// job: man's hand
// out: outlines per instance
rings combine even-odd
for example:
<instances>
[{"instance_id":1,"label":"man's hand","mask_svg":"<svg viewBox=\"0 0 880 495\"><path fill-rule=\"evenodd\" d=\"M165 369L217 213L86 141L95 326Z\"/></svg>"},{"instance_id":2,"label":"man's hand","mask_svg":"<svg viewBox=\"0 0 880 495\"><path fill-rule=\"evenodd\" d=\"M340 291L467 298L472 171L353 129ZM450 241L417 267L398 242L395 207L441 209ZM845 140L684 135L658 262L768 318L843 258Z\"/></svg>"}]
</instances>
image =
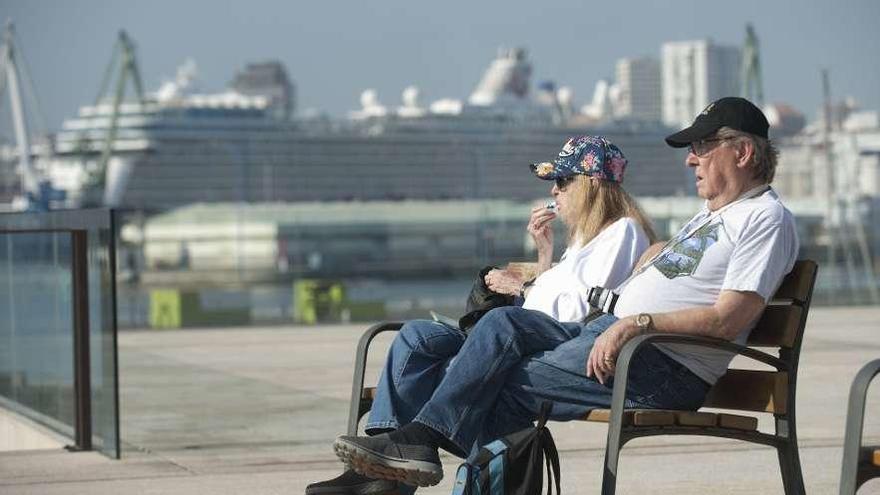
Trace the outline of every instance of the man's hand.
<instances>
[{"instance_id":1,"label":"man's hand","mask_svg":"<svg viewBox=\"0 0 880 495\"><path fill-rule=\"evenodd\" d=\"M595 377L600 383L605 384L607 378L613 376L617 358L624 344L634 336L638 334L639 330L635 323L635 317L627 317L617 321L609 327L596 339L588 357L586 373L588 377Z\"/></svg>"},{"instance_id":2,"label":"man's hand","mask_svg":"<svg viewBox=\"0 0 880 495\"><path fill-rule=\"evenodd\" d=\"M487 273L484 279L487 287L494 292L507 295L518 296L523 287L524 281L517 275L507 270L493 269Z\"/></svg>"}]
</instances>

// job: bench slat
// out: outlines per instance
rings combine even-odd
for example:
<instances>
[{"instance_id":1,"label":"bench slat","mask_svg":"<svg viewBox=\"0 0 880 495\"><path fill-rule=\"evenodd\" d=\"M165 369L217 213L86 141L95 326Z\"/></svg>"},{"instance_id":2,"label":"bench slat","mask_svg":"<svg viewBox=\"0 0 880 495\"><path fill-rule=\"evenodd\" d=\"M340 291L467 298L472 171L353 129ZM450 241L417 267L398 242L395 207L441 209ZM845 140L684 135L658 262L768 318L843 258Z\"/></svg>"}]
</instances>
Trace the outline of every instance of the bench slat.
<instances>
[{"instance_id":1,"label":"bench slat","mask_svg":"<svg viewBox=\"0 0 880 495\"><path fill-rule=\"evenodd\" d=\"M667 426L675 424L675 411L661 410L624 410L623 425L650 426ZM588 412L580 421L598 422L602 422L606 423L610 421L610 409L596 409Z\"/></svg>"},{"instance_id":2,"label":"bench slat","mask_svg":"<svg viewBox=\"0 0 880 495\"><path fill-rule=\"evenodd\" d=\"M747 345L756 346L792 347L795 342L800 325L803 309L799 306L792 305L776 306L770 306L766 307L761 317L749 336Z\"/></svg>"},{"instance_id":3,"label":"bench slat","mask_svg":"<svg viewBox=\"0 0 880 495\"><path fill-rule=\"evenodd\" d=\"M675 411L659 410L635 410L633 415L632 422L635 426L673 426L676 422Z\"/></svg>"},{"instance_id":4,"label":"bench slat","mask_svg":"<svg viewBox=\"0 0 880 495\"><path fill-rule=\"evenodd\" d=\"M811 260L797 260L790 273L784 278L782 283L774 295L773 299L783 299L794 300L803 303L809 299L812 284L817 268L817 264Z\"/></svg>"},{"instance_id":5,"label":"bench slat","mask_svg":"<svg viewBox=\"0 0 880 495\"><path fill-rule=\"evenodd\" d=\"M604 409L596 409L589 411L586 415L579 419L580 421L601 422L606 422L606 423L610 421L610 410Z\"/></svg>"},{"instance_id":6,"label":"bench slat","mask_svg":"<svg viewBox=\"0 0 880 495\"><path fill-rule=\"evenodd\" d=\"M719 427L748 431L756 431L758 424L758 419L750 416L744 416L726 413L714 413L698 411L658 410L646 409L636 409L634 410L625 410L623 424L627 426L668 426ZM601 422L607 423L610 419L610 409L598 409L590 411L580 421Z\"/></svg>"},{"instance_id":7,"label":"bench slat","mask_svg":"<svg viewBox=\"0 0 880 495\"><path fill-rule=\"evenodd\" d=\"M787 413L787 398L788 376L786 372L729 369L716 383L709 392L703 405L705 407L783 414Z\"/></svg>"},{"instance_id":8,"label":"bench slat","mask_svg":"<svg viewBox=\"0 0 880 495\"><path fill-rule=\"evenodd\" d=\"M610 421L610 410L606 409L596 409L589 411L586 415L579 419L581 421L598 422L602 422L606 423ZM624 418L624 424L628 423L627 418Z\"/></svg>"},{"instance_id":9,"label":"bench slat","mask_svg":"<svg viewBox=\"0 0 880 495\"><path fill-rule=\"evenodd\" d=\"M758 419L754 417L736 415L725 413L718 413L718 425L723 428L727 428L748 431L752 431L757 430L758 423Z\"/></svg>"},{"instance_id":10,"label":"bench slat","mask_svg":"<svg viewBox=\"0 0 880 495\"><path fill-rule=\"evenodd\" d=\"M698 426L707 427L716 426L718 422L718 414L694 411L682 411L677 413L677 423L683 426Z\"/></svg>"}]
</instances>

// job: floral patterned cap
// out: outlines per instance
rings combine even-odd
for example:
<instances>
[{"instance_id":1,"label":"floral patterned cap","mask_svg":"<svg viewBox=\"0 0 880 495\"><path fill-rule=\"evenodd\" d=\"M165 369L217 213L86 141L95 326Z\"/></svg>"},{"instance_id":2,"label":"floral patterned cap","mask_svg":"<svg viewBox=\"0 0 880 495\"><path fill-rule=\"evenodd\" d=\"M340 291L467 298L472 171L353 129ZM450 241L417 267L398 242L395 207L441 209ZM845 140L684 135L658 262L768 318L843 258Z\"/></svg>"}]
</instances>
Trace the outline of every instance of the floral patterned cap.
<instances>
[{"instance_id":1,"label":"floral patterned cap","mask_svg":"<svg viewBox=\"0 0 880 495\"><path fill-rule=\"evenodd\" d=\"M602 136L581 135L570 138L559 153L556 159L551 162L538 163L530 165L530 169L541 179L548 180L554 180L580 174L614 182L622 183L627 161L620 149Z\"/></svg>"}]
</instances>

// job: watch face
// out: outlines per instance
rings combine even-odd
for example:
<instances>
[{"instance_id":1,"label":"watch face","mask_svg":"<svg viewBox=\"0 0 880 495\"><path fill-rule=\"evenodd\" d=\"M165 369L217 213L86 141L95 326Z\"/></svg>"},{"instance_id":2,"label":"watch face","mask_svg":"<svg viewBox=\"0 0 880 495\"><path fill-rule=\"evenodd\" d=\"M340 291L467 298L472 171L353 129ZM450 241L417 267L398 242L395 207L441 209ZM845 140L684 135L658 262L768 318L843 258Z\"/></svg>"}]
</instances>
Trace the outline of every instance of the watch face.
<instances>
[{"instance_id":1,"label":"watch face","mask_svg":"<svg viewBox=\"0 0 880 495\"><path fill-rule=\"evenodd\" d=\"M647 327L650 323L650 316L646 314L639 314L637 317L636 322L639 327Z\"/></svg>"}]
</instances>

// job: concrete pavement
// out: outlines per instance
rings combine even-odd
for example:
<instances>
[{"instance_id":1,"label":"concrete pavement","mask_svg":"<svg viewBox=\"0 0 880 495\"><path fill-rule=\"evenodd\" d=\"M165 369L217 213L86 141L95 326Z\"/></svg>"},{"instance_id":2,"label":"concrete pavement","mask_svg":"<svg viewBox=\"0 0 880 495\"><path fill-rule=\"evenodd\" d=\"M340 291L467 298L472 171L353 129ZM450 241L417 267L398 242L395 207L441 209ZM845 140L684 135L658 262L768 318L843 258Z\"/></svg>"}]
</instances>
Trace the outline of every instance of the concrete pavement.
<instances>
[{"instance_id":1,"label":"concrete pavement","mask_svg":"<svg viewBox=\"0 0 880 495\"><path fill-rule=\"evenodd\" d=\"M335 476L341 468L330 448L331 440L344 429L355 344L365 325L217 329L174 331L128 331L119 335L123 460L114 462L96 453L69 453L53 449L0 454L0 493L5 494L300 494L308 482ZM856 372L867 361L880 357L880 308L815 308L809 319L799 379L798 423L807 493L834 493L837 488L848 386ZM783 493L774 449L719 439L692 437L664 437L633 441L622 451L618 493L734 494ZM602 424L553 423L551 427L561 454L564 493L598 493L606 430ZM880 444L880 382L868 402L867 439ZM451 493L451 476L460 460L445 456L446 477L441 485L419 492L429 494ZM379 341L370 363L371 376L377 374L389 337ZM880 493L880 480L865 485L860 494ZM771 429L770 417L761 419L761 428Z\"/></svg>"}]
</instances>

